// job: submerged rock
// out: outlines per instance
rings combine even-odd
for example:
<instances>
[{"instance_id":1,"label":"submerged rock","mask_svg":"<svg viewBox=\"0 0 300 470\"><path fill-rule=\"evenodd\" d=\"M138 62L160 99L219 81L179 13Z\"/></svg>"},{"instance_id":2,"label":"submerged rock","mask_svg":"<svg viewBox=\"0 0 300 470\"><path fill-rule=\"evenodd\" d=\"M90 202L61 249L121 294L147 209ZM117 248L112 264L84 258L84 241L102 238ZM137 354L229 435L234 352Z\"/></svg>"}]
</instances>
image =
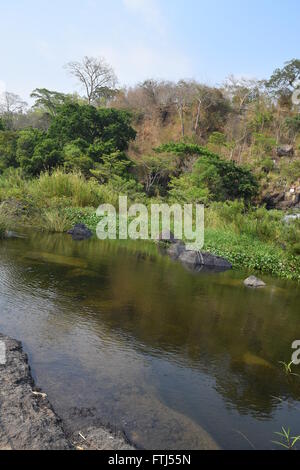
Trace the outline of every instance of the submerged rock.
<instances>
[{"instance_id":1,"label":"submerged rock","mask_svg":"<svg viewBox=\"0 0 300 470\"><path fill-rule=\"evenodd\" d=\"M251 276L244 280L244 285L248 287L258 288L263 287L267 286L266 285L262 280L253 275L251 275Z\"/></svg>"},{"instance_id":2,"label":"submerged rock","mask_svg":"<svg viewBox=\"0 0 300 470\"><path fill-rule=\"evenodd\" d=\"M85 269L88 267L88 263L84 260L79 258L65 256L57 254L44 252L25 252L24 258L35 260L39 262L42 262L61 265L68 266L76 268Z\"/></svg>"},{"instance_id":3,"label":"submerged rock","mask_svg":"<svg viewBox=\"0 0 300 470\"><path fill-rule=\"evenodd\" d=\"M92 232L83 224L79 223L80 224L76 224L71 230L70 229L67 233L71 235L73 240L78 241L80 241L88 239L92 236Z\"/></svg>"},{"instance_id":4,"label":"submerged rock","mask_svg":"<svg viewBox=\"0 0 300 470\"><path fill-rule=\"evenodd\" d=\"M243 361L246 365L253 366L259 366L268 368L273 369L275 368L270 362L264 359L249 352L246 352L243 356Z\"/></svg>"}]
</instances>

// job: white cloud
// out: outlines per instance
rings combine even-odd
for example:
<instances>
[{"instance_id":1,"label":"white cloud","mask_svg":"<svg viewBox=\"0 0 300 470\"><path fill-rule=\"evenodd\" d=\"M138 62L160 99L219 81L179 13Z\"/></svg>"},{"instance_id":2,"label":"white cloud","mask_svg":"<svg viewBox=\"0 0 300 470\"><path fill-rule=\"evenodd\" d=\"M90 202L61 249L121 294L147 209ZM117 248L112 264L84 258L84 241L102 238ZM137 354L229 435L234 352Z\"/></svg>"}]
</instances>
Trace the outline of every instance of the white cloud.
<instances>
[{"instance_id":1,"label":"white cloud","mask_svg":"<svg viewBox=\"0 0 300 470\"><path fill-rule=\"evenodd\" d=\"M164 35L166 29L166 25L161 11L158 4L157 0L123 0L124 6L130 11L138 15L152 28L157 32Z\"/></svg>"}]
</instances>

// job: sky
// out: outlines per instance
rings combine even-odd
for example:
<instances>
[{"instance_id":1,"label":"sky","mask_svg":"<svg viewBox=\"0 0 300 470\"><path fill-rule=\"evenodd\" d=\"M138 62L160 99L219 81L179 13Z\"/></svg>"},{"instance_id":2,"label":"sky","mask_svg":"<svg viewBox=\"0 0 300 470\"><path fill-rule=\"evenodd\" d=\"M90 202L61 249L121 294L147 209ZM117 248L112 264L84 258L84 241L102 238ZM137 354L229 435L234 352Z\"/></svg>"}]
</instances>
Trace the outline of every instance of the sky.
<instances>
[{"instance_id":1,"label":"sky","mask_svg":"<svg viewBox=\"0 0 300 470\"><path fill-rule=\"evenodd\" d=\"M176 80L181 78L192 79L211 85L221 84L229 74L251 78L268 78L276 67L281 67L287 59L300 58L300 0L294 0L50 0L0 0L0 87L18 94L27 101L31 91L37 87L66 92L81 91L76 80L67 73L64 64L88 56L102 56L112 65L118 77L120 86L129 86L149 78Z\"/></svg>"}]
</instances>

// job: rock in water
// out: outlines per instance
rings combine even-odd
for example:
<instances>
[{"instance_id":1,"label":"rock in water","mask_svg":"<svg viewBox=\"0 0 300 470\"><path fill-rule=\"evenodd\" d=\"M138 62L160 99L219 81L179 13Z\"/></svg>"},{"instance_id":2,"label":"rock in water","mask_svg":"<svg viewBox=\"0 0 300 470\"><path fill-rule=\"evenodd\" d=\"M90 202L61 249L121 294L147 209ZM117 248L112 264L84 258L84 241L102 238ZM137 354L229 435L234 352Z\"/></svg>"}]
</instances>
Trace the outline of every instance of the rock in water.
<instances>
[{"instance_id":1,"label":"rock in water","mask_svg":"<svg viewBox=\"0 0 300 470\"><path fill-rule=\"evenodd\" d=\"M253 275L251 275L251 276L244 280L244 285L248 287L258 288L263 287L267 286L266 285L262 280L258 278Z\"/></svg>"},{"instance_id":2,"label":"rock in water","mask_svg":"<svg viewBox=\"0 0 300 470\"><path fill-rule=\"evenodd\" d=\"M206 252L196 251L190 251L186 250L181 253L178 258L183 264L189 267L197 268L197 267L201 266L209 268L212 270L221 271L227 270L232 268L232 265L227 260L223 258Z\"/></svg>"},{"instance_id":3,"label":"rock in water","mask_svg":"<svg viewBox=\"0 0 300 470\"><path fill-rule=\"evenodd\" d=\"M179 242L173 243L168 247L166 251L169 256L173 259L176 260L186 249L185 244L181 241L177 241Z\"/></svg>"},{"instance_id":4,"label":"rock in water","mask_svg":"<svg viewBox=\"0 0 300 470\"><path fill-rule=\"evenodd\" d=\"M70 229L67 233L71 235L73 240L78 241L80 241L88 239L92 236L92 232L83 224L79 223L80 224L76 224L71 230Z\"/></svg>"}]
</instances>

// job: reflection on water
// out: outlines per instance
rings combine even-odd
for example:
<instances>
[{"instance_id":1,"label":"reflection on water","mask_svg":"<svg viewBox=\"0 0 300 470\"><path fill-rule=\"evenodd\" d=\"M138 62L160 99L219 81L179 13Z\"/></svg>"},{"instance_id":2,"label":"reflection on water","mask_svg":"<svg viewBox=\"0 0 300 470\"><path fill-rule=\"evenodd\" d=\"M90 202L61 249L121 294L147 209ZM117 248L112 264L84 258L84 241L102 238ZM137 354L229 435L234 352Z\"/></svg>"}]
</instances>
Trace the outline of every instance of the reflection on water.
<instances>
[{"instance_id":1,"label":"reflection on water","mask_svg":"<svg viewBox=\"0 0 300 470\"><path fill-rule=\"evenodd\" d=\"M59 414L68 421L71 407L90 407L102 421L124 429L132 440L141 447L162 449L181 448L250 448L244 434L256 448L270 448L274 432L283 426L290 427L294 433L300 434L300 379L286 376L277 361L290 359L292 342L300 337L299 287L295 284L268 279L268 288L258 291L246 289L241 282L242 274L231 272L215 274L193 274L168 258L159 255L155 246L141 242L101 242L95 239L77 243L64 235L45 235L35 234L24 240L8 240L0 244L0 331L22 340L29 355L37 383L45 390Z\"/></svg>"}]
</instances>

